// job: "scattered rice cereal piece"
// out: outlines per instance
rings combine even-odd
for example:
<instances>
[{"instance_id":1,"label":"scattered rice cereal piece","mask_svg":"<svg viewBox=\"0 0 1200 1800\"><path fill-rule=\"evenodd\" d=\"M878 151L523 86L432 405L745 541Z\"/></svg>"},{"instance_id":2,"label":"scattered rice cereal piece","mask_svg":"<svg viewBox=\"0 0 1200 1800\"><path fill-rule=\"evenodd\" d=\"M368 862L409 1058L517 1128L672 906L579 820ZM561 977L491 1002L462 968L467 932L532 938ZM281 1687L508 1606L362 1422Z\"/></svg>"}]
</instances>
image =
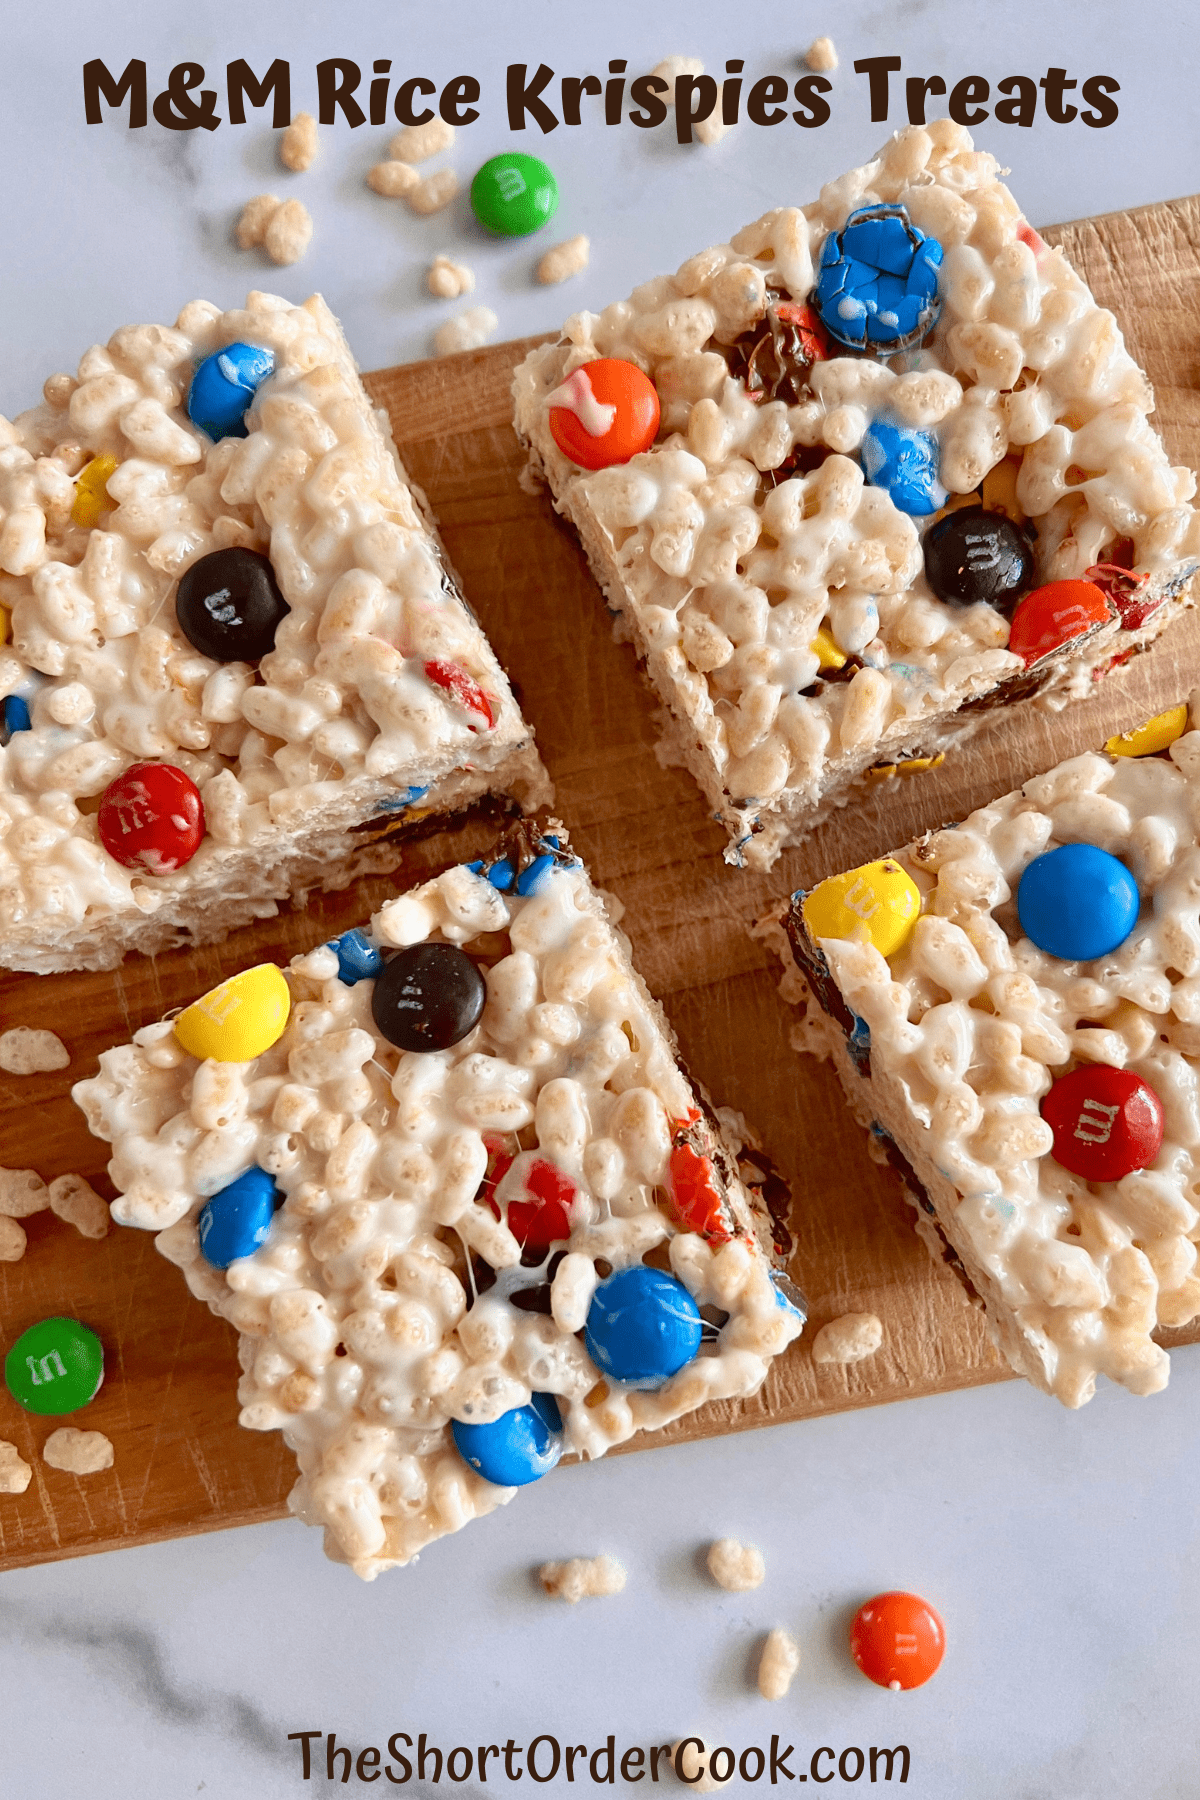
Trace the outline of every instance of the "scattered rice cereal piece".
<instances>
[{"instance_id":1,"label":"scattered rice cereal piece","mask_svg":"<svg viewBox=\"0 0 1200 1800\"><path fill-rule=\"evenodd\" d=\"M114 1455L113 1445L106 1435L98 1431L82 1431L72 1427L62 1427L53 1432L43 1447L43 1460L50 1467L81 1476L99 1472L113 1466Z\"/></svg>"},{"instance_id":2,"label":"scattered rice cereal piece","mask_svg":"<svg viewBox=\"0 0 1200 1800\"><path fill-rule=\"evenodd\" d=\"M704 73L703 62L696 58L676 55L665 58L657 64L651 72L652 76L662 78L670 83L670 92L662 97L667 106L674 106L674 90L677 77L684 74L696 76Z\"/></svg>"},{"instance_id":3,"label":"scattered rice cereal piece","mask_svg":"<svg viewBox=\"0 0 1200 1800\"><path fill-rule=\"evenodd\" d=\"M743 1546L730 1537L713 1542L707 1557L707 1567L715 1582L729 1592L744 1592L760 1587L765 1575L765 1563L761 1552L755 1546Z\"/></svg>"},{"instance_id":4,"label":"scattered rice cereal piece","mask_svg":"<svg viewBox=\"0 0 1200 1800\"><path fill-rule=\"evenodd\" d=\"M733 1775L719 1780L708 1772L709 1747L704 1740L695 1736L680 1740L671 1746L671 1764L678 1779L686 1784L693 1794L703 1794L717 1791L727 1786Z\"/></svg>"},{"instance_id":5,"label":"scattered rice cereal piece","mask_svg":"<svg viewBox=\"0 0 1200 1800\"><path fill-rule=\"evenodd\" d=\"M434 260L427 274L427 286L431 293L440 298L455 298L465 293L474 291L475 285L475 276L473 271L465 265L455 261L447 255L439 254Z\"/></svg>"},{"instance_id":6,"label":"scattered rice cereal piece","mask_svg":"<svg viewBox=\"0 0 1200 1800\"><path fill-rule=\"evenodd\" d=\"M707 118L698 122L694 128L695 137L704 145L711 146L720 141L732 127L722 118L723 86L719 84L717 98L713 111Z\"/></svg>"},{"instance_id":7,"label":"scattered rice cereal piece","mask_svg":"<svg viewBox=\"0 0 1200 1800\"><path fill-rule=\"evenodd\" d=\"M497 315L485 306L476 306L448 321L435 332L434 342L436 355L445 356L481 347L498 326Z\"/></svg>"},{"instance_id":8,"label":"scattered rice cereal piece","mask_svg":"<svg viewBox=\"0 0 1200 1800\"><path fill-rule=\"evenodd\" d=\"M428 216L445 208L456 196L459 186L458 176L453 169L444 168L435 172L416 185L407 195L408 205L418 214Z\"/></svg>"},{"instance_id":9,"label":"scattered rice cereal piece","mask_svg":"<svg viewBox=\"0 0 1200 1800\"><path fill-rule=\"evenodd\" d=\"M309 112L300 112L293 119L290 125L284 130L280 143L280 158L285 167L296 172L302 172L308 169L318 154L319 142L316 119Z\"/></svg>"},{"instance_id":10,"label":"scattered rice cereal piece","mask_svg":"<svg viewBox=\"0 0 1200 1800\"><path fill-rule=\"evenodd\" d=\"M574 1604L584 1597L602 1597L622 1592L626 1584L626 1572L620 1562L608 1555L602 1555L591 1559L575 1558L565 1562L548 1562L539 1569L539 1577L547 1594Z\"/></svg>"},{"instance_id":11,"label":"scattered rice cereal piece","mask_svg":"<svg viewBox=\"0 0 1200 1800\"><path fill-rule=\"evenodd\" d=\"M415 170L406 163L396 160L387 160L373 166L367 176L367 184L377 193L385 197L400 197L409 193L419 185L420 179Z\"/></svg>"},{"instance_id":12,"label":"scattered rice cereal piece","mask_svg":"<svg viewBox=\"0 0 1200 1800\"><path fill-rule=\"evenodd\" d=\"M32 1478L32 1468L20 1455L15 1445L6 1441L0 1441L0 1493L20 1494L27 1489Z\"/></svg>"},{"instance_id":13,"label":"scattered rice cereal piece","mask_svg":"<svg viewBox=\"0 0 1200 1800\"><path fill-rule=\"evenodd\" d=\"M267 253L276 264L286 266L293 264L303 256L312 238L313 224L307 209L299 200L292 199L282 203L267 224L263 240Z\"/></svg>"},{"instance_id":14,"label":"scattered rice cereal piece","mask_svg":"<svg viewBox=\"0 0 1200 1800\"><path fill-rule=\"evenodd\" d=\"M832 39L826 35L815 40L806 52L804 60L808 68L815 72L827 73L836 70L838 66L838 56Z\"/></svg>"},{"instance_id":15,"label":"scattered rice cereal piece","mask_svg":"<svg viewBox=\"0 0 1200 1800\"><path fill-rule=\"evenodd\" d=\"M244 206L235 230L236 241L241 249L248 250L262 245L268 223L281 203L278 197L268 192L252 197Z\"/></svg>"},{"instance_id":16,"label":"scattered rice cereal piece","mask_svg":"<svg viewBox=\"0 0 1200 1800\"><path fill-rule=\"evenodd\" d=\"M63 1043L52 1031L18 1027L4 1032L0 1037L0 1070L13 1074L23 1075L60 1069L69 1066L70 1054Z\"/></svg>"},{"instance_id":17,"label":"scattered rice cereal piece","mask_svg":"<svg viewBox=\"0 0 1200 1800\"><path fill-rule=\"evenodd\" d=\"M784 1629L776 1628L769 1633L765 1641L758 1669L758 1685L761 1696L768 1700L778 1700L785 1696L800 1662L799 1648L794 1638Z\"/></svg>"},{"instance_id":18,"label":"scattered rice cereal piece","mask_svg":"<svg viewBox=\"0 0 1200 1800\"><path fill-rule=\"evenodd\" d=\"M0 1214L0 1262L16 1262L23 1257L27 1243L26 1233L21 1225L14 1219L4 1214Z\"/></svg>"},{"instance_id":19,"label":"scattered rice cereal piece","mask_svg":"<svg viewBox=\"0 0 1200 1800\"><path fill-rule=\"evenodd\" d=\"M39 1175L29 1169L16 1170L0 1168L0 1214L18 1219L46 1209L50 1204L49 1190Z\"/></svg>"},{"instance_id":20,"label":"scattered rice cereal piece","mask_svg":"<svg viewBox=\"0 0 1200 1800\"><path fill-rule=\"evenodd\" d=\"M812 1357L814 1362L824 1364L847 1364L862 1360L874 1354L881 1346L883 1339L882 1321L873 1313L848 1313L828 1323L819 1330L813 1342Z\"/></svg>"},{"instance_id":21,"label":"scattered rice cereal piece","mask_svg":"<svg viewBox=\"0 0 1200 1800\"><path fill-rule=\"evenodd\" d=\"M72 1225L85 1238L99 1240L106 1236L109 1228L110 1218L108 1205L82 1176L72 1173L57 1177L49 1185L50 1207L56 1215Z\"/></svg>"},{"instance_id":22,"label":"scattered rice cereal piece","mask_svg":"<svg viewBox=\"0 0 1200 1800\"><path fill-rule=\"evenodd\" d=\"M583 270L589 263L590 241L586 235L579 234L574 237L554 246L545 253L538 265L537 272L537 282L546 285L557 284Z\"/></svg>"},{"instance_id":23,"label":"scattered rice cereal piece","mask_svg":"<svg viewBox=\"0 0 1200 1800\"><path fill-rule=\"evenodd\" d=\"M451 147L456 135L454 127L441 118L434 118L421 125L405 127L393 137L389 146L389 157L406 164L421 163Z\"/></svg>"}]
</instances>

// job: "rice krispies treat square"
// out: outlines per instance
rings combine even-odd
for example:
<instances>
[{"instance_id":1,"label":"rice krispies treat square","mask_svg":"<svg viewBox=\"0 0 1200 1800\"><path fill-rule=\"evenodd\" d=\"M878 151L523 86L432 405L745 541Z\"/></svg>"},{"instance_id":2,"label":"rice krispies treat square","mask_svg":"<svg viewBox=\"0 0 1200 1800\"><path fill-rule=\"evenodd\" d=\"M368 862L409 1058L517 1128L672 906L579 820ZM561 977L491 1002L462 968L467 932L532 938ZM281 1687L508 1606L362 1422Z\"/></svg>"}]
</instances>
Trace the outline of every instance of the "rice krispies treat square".
<instances>
[{"instance_id":1,"label":"rice krispies treat square","mask_svg":"<svg viewBox=\"0 0 1200 1800\"><path fill-rule=\"evenodd\" d=\"M421 813L458 809L488 793L527 807L547 801L550 786L503 670L456 587L424 498L404 474L384 415L372 409L336 319L318 295L299 306L255 292L240 311L191 302L173 326L128 326L85 353L76 377L51 376L42 405L0 426L0 694L5 698L0 754L0 965L35 970L113 967L130 948L153 953L181 940L210 941L313 886L342 884L357 870L395 866L390 839ZM235 662L200 653L175 617L180 577L217 550L266 555L285 609L268 653ZM192 857L174 871L150 850L125 867L104 845L97 801L132 765L171 764L197 791L204 835ZM190 418L194 371L218 355L219 397L253 388L249 412L218 442ZM242 616L216 605L228 588L203 600L209 614L242 627ZM136 825L157 803L141 793L121 818Z\"/></svg>"},{"instance_id":2,"label":"rice krispies treat square","mask_svg":"<svg viewBox=\"0 0 1200 1800\"><path fill-rule=\"evenodd\" d=\"M1195 697L1147 729L1072 759L966 818L884 859L795 895L782 920L791 946L785 993L807 1010L793 1044L832 1056L854 1112L904 1178L922 1237L983 1301L992 1338L1015 1370L1071 1407L1090 1400L1099 1373L1142 1395L1166 1386L1169 1356L1151 1337L1157 1326L1183 1326L1200 1314L1200 923L1200 718ZM1038 885L1049 878L1051 899L1038 910Z\"/></svg>"},{"instance_id":3,"label":"rice krispies treat square","mask_svg":"<svg viewBox=\"0 0 1200 1800\"><path fill-rule=\"evenodd\" d=\"M576 525L595 575L669 709L666 749L689 768L731 836L726 860L763 867L854 793L868 768L937 759L994 708L1037 696L1057 707L1149 643L1190 600L1200 547L1192 471L1172 467L1147 420L1154 399L1111 314L1099 308L1060 252L1045 246L964 128L945 120L897 132L874 160L825 186L814 205L780 208L601 312L571 316L558 343L536 348L515 374L515 426L560 510ZM650 376L662 410L657 442L630 460L589 472L562 452L549 407L573 409L603 463L604 418L563 385L599 358L622 359ZM927 580L924 543L937 520L968 504L985 509L1023 565L995 603L939 598ZM854 231L886 226L912 244L924 233L904 307L892 312L898 280L854 263L845 229L866 208ZM831 341L816 313L818 286L837 331L881 330L888 339L867 352ZM1044 593L1009 616L1022 589L1087 580L1090 588ZM994 571L997 553L989 541L964 553Z\"/></svg>"},{"instance_id":4,"label":"rice krispies treat square","mask_svg":"<svg viewBox=\"0 0 1200 1800\"><path fill-rule=\"evenodd\" d=\"M519 824L482 864L461 865L386 903L363 930L251 978L286 988L285 1006L259 1040L194 1039L195 1006L101 1055L99 1075L72 1090L94 1134L113 1144L114 1218L157 1233L157 1248L182 1268L190 1290L240 1331L242 1424L282 1432L301 1467L290 1508L325 1531L326 1552L368 1579L501 1503L566 1450L587 1458L715 1400L751 1395L803 1323L802 1301L779 1267L790 1241L768 1169L680 1072L671 1030L560 828L545 838ZM632 1364L606 1331L615 1283L633 1283L644 1328L671 1341L654 1369ZM445 1042L438 990L412 964L432 954L450 962L483 1007L456 1017L457 1042ZM236 1025L239 976L202 1003L199 1016L218 1034ZM515 1470L493 1440L527 1428L541 1432L540 1459ZM193 1051L259 1055L248 1061L201 1060Z\"/></svg>"}]
</instances>

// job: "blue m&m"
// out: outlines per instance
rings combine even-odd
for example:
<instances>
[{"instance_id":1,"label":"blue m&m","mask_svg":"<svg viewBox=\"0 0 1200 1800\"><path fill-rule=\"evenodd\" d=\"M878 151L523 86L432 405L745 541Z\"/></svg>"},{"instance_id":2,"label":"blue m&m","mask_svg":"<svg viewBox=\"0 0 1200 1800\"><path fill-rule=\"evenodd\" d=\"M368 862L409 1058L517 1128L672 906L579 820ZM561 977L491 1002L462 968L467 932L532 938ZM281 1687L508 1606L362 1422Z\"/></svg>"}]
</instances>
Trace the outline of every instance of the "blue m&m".
<instances>
[{"instance_id":1,"label":"blue m&m","mask_svg":"<svg viewBox=\"0 0 1200 1800\"><path fill-rule=\"evenodd\" d=\"M362 930L354 928L327 944L337 954L339 979L346 985L353 986L364 979L374 979L382 972L384 961L381 953L370 941Z\"/></svg>"},{"instance_id":2,"label":"blue m&m","mask_svg":"<svg viewBox=\"0 0 1200 1800\"><path fill-rule=\"evenodd\" d=\"M268 348L237 342L229 345L207 357L197 367L187 396L187 412L193 423L216 442L227 436L246 437L248 433L244 418L259 386L274 370L275 354Z\"/></svg>"},{"instance_id":3,"label":"blue m&m","mask_svg":"<svg viewBox=\"0 0 1200 1800\"><path fill-rule=\"evenodd\" d=\"M840 345L890 355L919 343L933 326L939 313L938 270L943 258L942 246L913 225L902 205L877 205L857 209L841 232L829 232L822 249L813 299L825 330Z\"/></svg>"},{"instance_id":4,"label":"blue m&m","mask_svg":"<svg viewBox=\"0 0 1200 1800\"><path fill-rule=\"evenodd\" d=\"M1130 934L1138 918L1140 899L1136 881L1122 862L1099 847L1084 843L1063 845L1036 858L1026 867L1018 886L1017 903L1021 927L1037 947L1063 961L1090 961L1116 950Z\"/></svg>"},{"instance_id":5,"label":"blue m&m","mask_svg":"<svg viewBox=\"0 0 1200 1800\"><path fill-rule=\"evenodd\" d=\"M9 695L4 699L0 713L0 744L6 744L14 733L31 730L31 715L27 701L19 695Z\"/></svg>"},{"instance_id":6,"label":"blue m&m","mask_svg":"<svg viewBox=\"0 0 1200 1800\"><path fill-rule=\"evenodd\" d=\"M667 1273L640 1264L614 1273L599 1285L591 1303L585 1329L585 1347L596 1366L616 1380L638 1388L657 1388L695 1358L701 1344L702 1322L696 1304L683 1284Z\"/></svg>"},{"instance_id":7,"label":"blue m&m","mask_svg":"<svg viewBox=\"0 0 1200 1800\"><path fill-rule=\"evenodd\" d=\"M561 1416L553 1395L535 1392L528 1404L512 1409L493 1422L479 1425L452 1421L452 1434L457 1450L471 1468L498 1487L526 1486L550 1472L561 1458L563 1448Z\"/></svg>"},{"instance_id":8,"label":"blue m&m","mask_svg":"<svg viewBox=\"0 0 1200 1800\"><path fill-rule=\"evenodd\" d=\"M267 1237L279 1196L271 1176L256 1165L212 1196L199 1213L198 1226L200 1249L206 1260L215 1268L226 1269L234 1260L251 1255Z\"/></svg>"},{"instance_id":9,"label":"blue m&m","mask_svg":"<svg viewBox=\"0 0 1200 1800\"><path fill-rule=\"evenodd\" d=\"M933 513L945 504L948 495L939 478L939 449L936 437L928 432L881 418L872 421L863 438L860 454L868 482L887 491L897 509L909 515L922 516Z\"/></svg>"}]
</instances>

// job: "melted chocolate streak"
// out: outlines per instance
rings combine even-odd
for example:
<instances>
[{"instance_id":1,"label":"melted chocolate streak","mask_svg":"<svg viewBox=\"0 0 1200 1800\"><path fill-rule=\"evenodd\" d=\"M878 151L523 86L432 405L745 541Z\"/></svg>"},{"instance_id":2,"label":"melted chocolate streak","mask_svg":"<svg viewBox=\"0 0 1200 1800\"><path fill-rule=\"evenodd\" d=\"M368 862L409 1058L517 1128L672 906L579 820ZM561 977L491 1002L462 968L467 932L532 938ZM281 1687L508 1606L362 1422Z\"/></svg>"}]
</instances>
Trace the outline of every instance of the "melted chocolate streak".
<instances>
[{"instance_id":1,"label":"melted chocolate streak","mask_svg":"<svg viewBox=\"0 0 1200 1800\"><path fill-rule=\"evenodd\" d=\"M803 920L802 907L806 892L799 890L792 898L784 923L793 956L823 1011L837 1023L842 1031L857 1072L865 1079L871 1079L870 1044L857 1029L862 1023L847 1005L818 946L811 939Z\"/></svg>"}]
</instances>

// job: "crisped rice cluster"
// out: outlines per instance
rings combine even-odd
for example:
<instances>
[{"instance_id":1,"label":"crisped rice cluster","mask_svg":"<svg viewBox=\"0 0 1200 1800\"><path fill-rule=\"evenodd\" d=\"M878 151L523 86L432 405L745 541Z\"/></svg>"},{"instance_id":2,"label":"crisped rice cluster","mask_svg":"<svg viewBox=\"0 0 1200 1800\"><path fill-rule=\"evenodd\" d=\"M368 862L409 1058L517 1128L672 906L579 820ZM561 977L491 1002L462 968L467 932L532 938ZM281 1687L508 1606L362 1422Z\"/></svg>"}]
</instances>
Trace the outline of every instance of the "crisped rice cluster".
<instances>
[{"instance_id":1,"label":"crisped rice cluster","mask_svg":"<svg viewBox=\"0 0 1200 1800\"><path fill-rule=\"evenodd\" d=\"M426 1544L513 1497L469 1468L453 1445L450 1422L485 1424L545 1393L558 1400L567 1448L587 1458L712 1400L750 1395L803 1322L773 1281L771 1221L675 1063L669 1031L579 864L558 848L531 893L501 892L476 867L460 866L386 904L370 921L369 940L384 951L432 940L460 945L486 969L487 1000L478 1026L448 1051L397 1051L374 1025L370 979L347 985L329 946L295 959L285 972L293 1004L285 1035L252 1063L196 1062L165 1020L101 1057L101 1074L74 1089L95 1134L113 1143L114 1217L157 1232L158 1249L183 1269L190 1289L240 1330L242 1424L282 1430L301 1467L291 1509L325 1530L328 1553L366 1578L411 1558ZM675 1273L708 1320L699 1356L653 1390L601 1377L581 1333L600 1278L644 1261ZM272 1176L284 1197L265 1242L221 1271L203 1256L197 1222L206 1199L254 1164ZM507 1217L537 1162L569 1198L570 1239L524 1255Z\"/></svg>"},{"instance_id":2,"label":"crisped rice cluster","mask_svg":"<svg viewBox=\"0 0 1200 1800\"><path fill-rule=\"evenodd\" d=\"M857 1022L854 1047L830 1028L837 1063L855 1111L897 1146L925 1216L984 1299L993 1333L1014 1367L1073 1407L1090 1398L1100 1372L1138 1394L1156 1391L1168 1381L1168 1356L1150 1337L1157 1325L1185 1325L1200 1312L1200 921L1200 732L1193 698L1191 728L1162 756L1080 755L950 828L930 835L894 858L922 890L922 913L906 944L887 960L871 943L822 938L819 947L843 1007ZM1037 947L1021 929L1014 901L1022 872L1042 852L1085 842L1118 857L1135 877L1142 904L1137 924L1118 950L1090 962L1064 962ZM1052 1084L1076 1068L1099 1064L1130 1071L1151 1086L1165 1113L1163 1144L1153 1163L1112 1181L1083 1180L1051 1155L1054 1135L1039 1106ZM792 931L803 930L798 902L792 909Z\"/></svg>"},{"instance_id":3,"label":"crisped rice cluster","mask_svg":"<svg viewBox=\"0 0 1200 1800\"><path fill-rule=\"evenodd\" d=\"M578 527L595 571L674 714L673 740L731 833L730 859L766 866L875 762L926 754L976 725L989 694L1076 693L1158 632L1173 613L1200 556L1192 472L1172 467L1146 419L1154 399L1111 314L1097 307L1082 280L1025 223L990 154L974 151L967 131L947 120L898 132L873 161L827 185L813 206L780 208L602 311L571 316L558 343L533 351L516 375L516 426L561 508ZM1126 630L1123 619L1041 663L1034 678L1009 646L1009 619L988 604L947 605L923 576L923 520L898 510L886 488L868 485L859 459L868 427L878 418L933 434L951 507L968 495L1026 525L1035 539L1038 584L1082 576L1097 565L1120 564L1162 603ZM859 207L893 202L942 246L939 320L922 347L884 360L832 351L775 396L749 391L739 350L753 342L772 302L809 298L822 244ZM572 371L602 356L632 361L654 381L663 413L658 442L630 462L589 473L568 460L551 436L546 400Z\"/></svg>"},{"instance_id":4,"label":"crisped rice cluster","mask_svg":"<svg viewBox=\"0 0 1200 1800\"><path fill-rule=\"evenodd\" d=\"M505 676L451 580L421 495L404 476L381 414L373 413L335 319L318 296L299 306L256 292L239 311L193 301L173 326L128 326L86 352L77 374L47 380L43 404L0 429L0 695L24 700L33 729L14 729L0 755L0 960L21 967L110 966L130 944L154 950L186 930L213 937L270 906L297 876L320 880L315 859L352 848L340 835L419 796L424 807L457 805L495 786L536 801L549 791ZM261 663L215 663L188 643L174 619L177 579L204 554L236 545L267 553L289 611ZM151 879L114 861L97 838L96 798L124 769L139 761L170 762L198 786L208 835L180 872ZM276 362L247 415L248 434L213 441L187 417L186 396L198 361L238 341L272 351ZM485 711L464 705L467 679L487 698ZM217 914L205 932L204 903ZM295 863L306 847L314 867Z\"/></svg>"}]
</instances>

